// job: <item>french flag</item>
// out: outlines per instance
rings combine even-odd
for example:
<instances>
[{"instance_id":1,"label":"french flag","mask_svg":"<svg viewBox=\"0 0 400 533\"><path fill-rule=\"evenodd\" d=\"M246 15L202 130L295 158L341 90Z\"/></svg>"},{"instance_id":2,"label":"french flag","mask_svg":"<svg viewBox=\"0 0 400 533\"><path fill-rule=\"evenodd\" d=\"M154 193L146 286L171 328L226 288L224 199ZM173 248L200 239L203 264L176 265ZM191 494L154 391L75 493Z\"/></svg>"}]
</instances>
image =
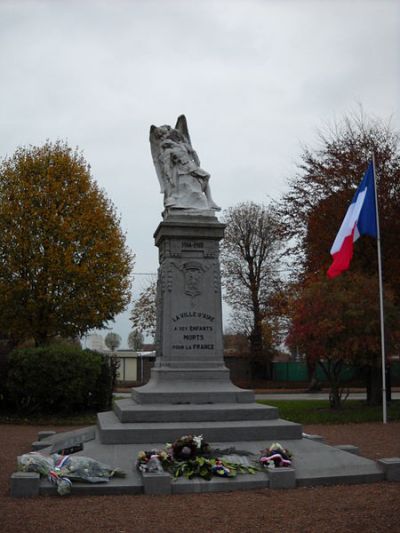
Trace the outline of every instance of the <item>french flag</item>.
<instances>
[{"instance_id":1,"label":"french flag","mask_svg":"<svg viewBox=\"0 0 400 533\"><path fill-rule=\"evenodd\" d=\"M377 226L374 177L374 167L372 162L371 162L353 198L331 249L330 253L333 257L333 261L327 273L329 278L334 278L349 268L353 253L354 242L362 235L368 235L377 238Z\"/></svg>"}]
</instances>

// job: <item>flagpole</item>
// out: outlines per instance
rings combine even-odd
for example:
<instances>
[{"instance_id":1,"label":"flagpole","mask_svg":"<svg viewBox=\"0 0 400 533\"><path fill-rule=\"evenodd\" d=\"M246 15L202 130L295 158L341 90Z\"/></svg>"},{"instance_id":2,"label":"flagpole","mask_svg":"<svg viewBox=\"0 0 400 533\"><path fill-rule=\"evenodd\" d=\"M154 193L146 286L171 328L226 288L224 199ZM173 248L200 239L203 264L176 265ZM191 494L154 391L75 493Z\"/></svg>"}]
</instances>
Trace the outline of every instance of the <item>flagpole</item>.
<instances>
[{"instance_id":1,"label":"flagpole","mask_svg":"<svg viewBox=\"0 0 400 533\"><path fill-rule=\"evenodd\" d=\"M382 270L381 249L379 215L378 206L377 183L375 160L375 156L373 152L372 158L374 181L376 215L377 235L377 248L378 266L379 288L380 312L381 345L382 367L382 395L383 417L383 423L387 424L387 414L386 391L386 366L385 343L384 321L383 288Z\"/></svg>"}]
</instances>

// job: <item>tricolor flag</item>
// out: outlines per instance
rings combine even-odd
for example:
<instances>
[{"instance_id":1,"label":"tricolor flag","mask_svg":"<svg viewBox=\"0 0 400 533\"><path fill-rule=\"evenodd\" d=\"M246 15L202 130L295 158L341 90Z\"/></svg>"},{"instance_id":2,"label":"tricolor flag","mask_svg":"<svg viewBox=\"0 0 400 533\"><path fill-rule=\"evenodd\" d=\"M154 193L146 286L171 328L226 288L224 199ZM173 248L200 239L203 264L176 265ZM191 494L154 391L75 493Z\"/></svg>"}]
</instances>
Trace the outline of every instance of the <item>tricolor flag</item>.
<instances>
[{"instance_id":1,"label":"tricolor flag","mask_svg":"<svg viewBox=\"0 0 400 533\"><path fill-rule=\"evenodd\" d=\"M374 167L372 162L371 162L353 198L334 242L330 252L333 258L333 262L328 271L328 277L333 278L339 275L349 268L353 253L354 242L362 235L368 235L377 238L377 225L374 178Z\"/></svg>"}]
</instances>

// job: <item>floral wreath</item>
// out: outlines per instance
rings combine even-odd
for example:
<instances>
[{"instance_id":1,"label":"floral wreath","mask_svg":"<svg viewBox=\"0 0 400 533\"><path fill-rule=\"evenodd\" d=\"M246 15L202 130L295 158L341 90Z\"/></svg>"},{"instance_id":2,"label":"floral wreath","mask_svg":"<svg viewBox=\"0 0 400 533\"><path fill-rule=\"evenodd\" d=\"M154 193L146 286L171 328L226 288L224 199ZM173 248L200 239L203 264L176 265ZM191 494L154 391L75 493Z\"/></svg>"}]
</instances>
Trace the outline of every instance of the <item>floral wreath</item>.
<instances>
[{"instance_id":1,"label":"floral wreath","mask_svg":"<svg viewBox=\"0 0 400 533\"><path fill-rule=\"evenodd\" d=\"M208 443L204 441L203 436L184 435L176 440L174 443L167 443L166 449L160 450L140 451L137 457L136 464L136 468L142 472L154 472L166 470L171 473L174 478L182 476L191 479L197 476L209 481L213 476L224 477L235 477L239 473L243 473L254 474L258 469L253 466L245 466L241 464L233 463L217 457L215 454L218 450L212 451Z\"/></svg>"},{"instance_id":2,"label":"floral wreath","mask_svg":"<svg viewBox=\"0 0 400 533\"><path fill-rule=\"evenodd\" d=\"M186 435L179 438L172 444L167 444L167 449L169 450L171 457L175 460L185 460L192 459L198 456L207 454L210 452L210 448L209 443L205 442L202 435L196 436L190 435Z\"/></svg>"}]
</instances>

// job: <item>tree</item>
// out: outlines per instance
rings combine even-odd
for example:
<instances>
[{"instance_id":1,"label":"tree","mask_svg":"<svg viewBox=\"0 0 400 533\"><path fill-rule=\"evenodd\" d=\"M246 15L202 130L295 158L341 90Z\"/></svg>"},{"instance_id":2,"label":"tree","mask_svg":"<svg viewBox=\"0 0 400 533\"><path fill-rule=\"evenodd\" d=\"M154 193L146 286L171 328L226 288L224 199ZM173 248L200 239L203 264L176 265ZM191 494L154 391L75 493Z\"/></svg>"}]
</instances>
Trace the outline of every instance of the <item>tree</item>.
<instances>
[{"instance_id":1,"label":"tree","mask_svg":"<svg viewBox=\"0 0 400 533\"><path fill-rule=\"evenodd\" d=\"M116 333L112 332L109 332L106 336L104 341L107 347L113 352L120 346L122 340L120 335Z\"/></svg>"},{"instance_id":2,"label":"tree","mask_svg":"<svg viewBox=\"0 0 400 533\"><path fill-rule=\"evenodd\" d=\"M223 340L224 338L224 351L229 353L233 353L243 355L247 355L249 351L249 345L248 347L249 342L247 336L243 334L237 333L229 328L228 331L224 331Z\"/></svg>"},{"instance_id":3,"label":"tree","mask_svg":"<svg viewBox=\"0 0 400 533\"><path fill-rule=\"evenodd\" d=\"M303 284L297 296L292 301L290 306L291 324L286 343L293 349L298 349L305 354L309 363L317 363L321 366L331 387L330 399L331 407L338 408L341 404L341 390L342 379L341 372L345 363L354 363L360 366L366 366L375 368L374 376L379 376L380 362L379 354L380 342L380 333L378 283L377 279L360 273L347 272L333 280L327 279L324 273L310 278ZM392 291L385 294L385 310L387 329L386 339L388 351L398 348L400 337L400 322ZM371 403L376 403L377 398L373 398Z\"/></svg>"},{"instance_id":4,"label":"tree","mask_svg":"<svg viewBox=\"0 0 400 533\"><path fill-rule=\"evenodd\" d=\"M388 125L377 119L370 119L361 113L345 117L343 121L319 136L320 143L317 149L305 148L298 166L298 173L289 183L289 190L275 208L275 213L280 222L280 233L287 243L287 252L298 267L300 274L312 273L322 269L327 270L331 260L329 252L352 197L366 170L368 161L374 151L378 180L378 196L385 280L394 290L396 302L400 304L400 255L391 253L397 248L398 235L400 231L400 219L398 215L400 204L400 135ZM359 271L369 275L377 275L376 241L368 237L364 237L356 243L356 250L351 267L353 271Z\"/></svg>"},{"instance_id":5,"label":"tree","mask_svg":"<svg viewBox=\"0 0 400 533\"><path fill-rule=\"evenodd\" d=\"M156 301L157 283L154 279L140 294L138 298L134 303L130 319L132 322L133 328L139 332L148 334L154 337L156 329Z\"/></svg>"},{"instance_id":6,"label":"tree","mask_svg":"<svg viewBox=\"0 0 400 533\"><path fill-rule=\"evenodd\" d=\"M222 278L225 291L225 299L233 310L233 319L236 331L245 332L249 337L251 354L256 367L260 365L266 366L267 355L271 353L271 342L266 341L270 335L268 320L269 302L277 276L276 271L277 251L279 241L276 230L276 224L269 207L246 201L226 210L223 215L223 220L227 225L221 247Z\"/></svg>"},{"instance_id":7,"label":"tree","mask_svg":"<svg viewBox=\"0 0 400 533\"><path fill-rule=\"evenodd\" d=\"M128 345L131 350L135 351L139 351L143 348L144 338L143 333L137 330L132 330L134 331L131 331L128 337Z\"/></svg>"},{"instance_id":8,"label":"tree","mask_svg":"<svg viewBox=\"0 0 400 533\"><path fill-rule=\"evenodd\" d=\"M36 345L46 344L50 339L57 336L75 338L94 328L101 328L118 313L124 310L130 300L130 275L133 265L133 256L128 249L113 205L96 184L90 174L90 169L80 152L74 151L61 141L49 142L40 147L19 147L13 155L0 161L0 296L0 332L17 342L33 338Z\"/></svg>"},{"instance_id":9,"label":"tree","mask_svg":"<svg viewBox=\"0 0 400 533\"><path fill-rule=\"evenodd\" d=\"M386 289L393 292L395 305L400 306L400 255L392 252L397 248L400 220L398 216L400 204L400 134L380 120L368 118L361 112L345 117L342 122L320 134L320 145L315 149L305 148L298 166L298 174L289 182L289 191L275 208L275 215L280 221L280 232L287 245L287 253L297 267L298 278L305 280L308 276L321 270L326 272L331 262L330 249L352 197L366 170L368 161L374 152L378 181L377 188L380 219L384 281ZM350 270L372 277L377 277L377 263L376 240L366 236L355 243L355 251ZM367 389L370 397L378 398L377 381L373 365L370 374L371 380Z\"/></svg>"}]
</instances>

